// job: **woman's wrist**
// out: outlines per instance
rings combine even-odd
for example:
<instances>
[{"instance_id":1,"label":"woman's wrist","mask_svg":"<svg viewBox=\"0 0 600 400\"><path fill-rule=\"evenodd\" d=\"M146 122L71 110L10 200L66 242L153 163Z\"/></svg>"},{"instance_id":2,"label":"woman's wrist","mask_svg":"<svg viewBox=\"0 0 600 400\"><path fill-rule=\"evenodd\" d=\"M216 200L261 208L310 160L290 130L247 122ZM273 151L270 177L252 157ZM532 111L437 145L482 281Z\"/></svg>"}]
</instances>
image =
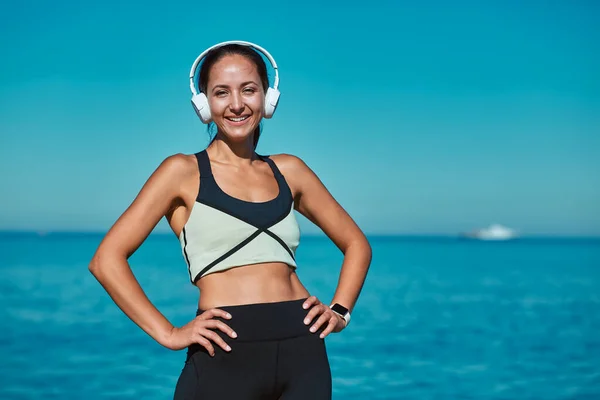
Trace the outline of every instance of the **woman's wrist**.
<instances>
[{"instance_id":1,"label":"woman's wrist","mask_svg":"<svg viewBox=\"0 0 600 400\"><path fill-rule=\"evenodd\" d=\"M330 305L330 309L334 312L334 314L343 320L343 326L345 327L349 324L351 317L351 315L349 309L342 305L338 303L334 303Z\"/></svg>"}]
</instances>

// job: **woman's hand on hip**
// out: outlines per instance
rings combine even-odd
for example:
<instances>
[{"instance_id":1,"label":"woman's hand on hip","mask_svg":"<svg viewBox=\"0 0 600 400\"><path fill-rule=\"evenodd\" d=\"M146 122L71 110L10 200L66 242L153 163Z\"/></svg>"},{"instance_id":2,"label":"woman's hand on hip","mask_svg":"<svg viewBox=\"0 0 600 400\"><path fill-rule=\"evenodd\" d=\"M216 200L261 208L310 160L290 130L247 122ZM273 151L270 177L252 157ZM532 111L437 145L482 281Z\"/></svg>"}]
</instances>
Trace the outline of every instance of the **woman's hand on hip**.
<instances>
[{"instance_id":1,"label":"woman's hand on hip","mask_svg":"<svg viewBox=\"0 0 600 400\"><path fill-rule=\"evenodd\" d=\"M166 347L173 350L179 350L187 347L192 344L197 343L204 347L212 357L215 353L213 342L217 344L227 352L231 351L230 346L212 329L219 329L228 335L232 338L236 338L237 334L227 325L223 322L213 318L220 317L227 319L232 319L231 314L219 309L210 309L195 318L187 324L180 328L174 327L168 339Z\"/></svg>"},{"instance_id":2,"label":"woman's hand on hip","mask_svg":"<svg viewBox=\"0 0 600 400\"><path fill-rule=\"evenodd\" d=\"M310 332L314 333L322 327L325 327L319 337L323 339L332 332L339 332L346 327L346 321L338 314L332 311L330 307L320 302L315 296L310 296L303 304L303 309L310 309L304 320L304 324L308 325L316 319L316 322L310 327Z\"/></svg>"}]
</instances>

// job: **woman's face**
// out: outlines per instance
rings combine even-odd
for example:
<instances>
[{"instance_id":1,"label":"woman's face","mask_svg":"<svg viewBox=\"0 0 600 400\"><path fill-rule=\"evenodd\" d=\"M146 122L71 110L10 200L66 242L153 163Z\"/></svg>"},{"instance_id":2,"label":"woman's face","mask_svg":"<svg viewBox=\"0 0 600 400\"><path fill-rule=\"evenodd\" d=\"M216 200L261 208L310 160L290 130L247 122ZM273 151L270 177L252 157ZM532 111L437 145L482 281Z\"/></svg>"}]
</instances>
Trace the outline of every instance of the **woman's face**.
<instances>
[{"instance_id":1,"label":"woman's face","mask_svg":"<svg viewBox=\"0 0 600 400\"><path fill-rule=\"evenodd\" d=\"M207 96L213 121L217 125L219 132L235 143L251 140L253 132L258 126L263 115L265 93L256 66L250 60L242 55L226 55L213 65L209 73L207 85Z\"/></svg>"}]
</instances>

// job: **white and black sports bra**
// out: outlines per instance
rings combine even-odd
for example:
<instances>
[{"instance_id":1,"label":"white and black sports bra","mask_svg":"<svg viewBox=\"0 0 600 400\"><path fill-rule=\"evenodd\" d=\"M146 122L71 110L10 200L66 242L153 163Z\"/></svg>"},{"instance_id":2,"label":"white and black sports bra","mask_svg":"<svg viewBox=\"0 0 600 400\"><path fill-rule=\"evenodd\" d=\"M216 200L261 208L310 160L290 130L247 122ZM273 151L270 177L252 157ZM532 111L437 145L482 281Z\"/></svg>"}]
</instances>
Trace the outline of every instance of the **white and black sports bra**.
<instances>
[{"instance_id":1,"label":"white and black sports bra","mask_svg":"<svg viewBox=\"0 0 600 400\"><path fill-rule=\"evenodd\" d=\"M183 255L187 263L190 280L194 283L205 275L239 266L270 262L282 262L296 269L295 252L299 244L300 232L294 213L294 203L291 191L285 179L273 161L267 155L258 157L269 164L277 181L279 191L277 197L269 201L256 203L241 200L231 196L220 189L213 176L207 151L203 150L196 155L200 172L200 185L198 195L188 220L179 236Z\"/></svg>"}]
</instances>

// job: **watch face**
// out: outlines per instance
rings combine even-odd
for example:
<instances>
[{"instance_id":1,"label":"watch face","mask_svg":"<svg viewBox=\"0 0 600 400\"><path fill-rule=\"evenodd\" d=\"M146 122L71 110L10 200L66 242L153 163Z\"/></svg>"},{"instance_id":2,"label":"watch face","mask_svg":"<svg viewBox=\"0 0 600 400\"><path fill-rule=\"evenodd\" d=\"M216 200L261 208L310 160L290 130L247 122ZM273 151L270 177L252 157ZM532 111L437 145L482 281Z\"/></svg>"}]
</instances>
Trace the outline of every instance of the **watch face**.
<instances>
[{"instance_id":1,"label":"watch face","mask_svg":"<svg viewBox=\"0 0 600 400\"><path fill-rule=\"evenodd\" d=\"M333 310L333 311L343 316L347 314L348 311L349 310L337 303L330 308Z\"/></svg>"}]
</instances>

